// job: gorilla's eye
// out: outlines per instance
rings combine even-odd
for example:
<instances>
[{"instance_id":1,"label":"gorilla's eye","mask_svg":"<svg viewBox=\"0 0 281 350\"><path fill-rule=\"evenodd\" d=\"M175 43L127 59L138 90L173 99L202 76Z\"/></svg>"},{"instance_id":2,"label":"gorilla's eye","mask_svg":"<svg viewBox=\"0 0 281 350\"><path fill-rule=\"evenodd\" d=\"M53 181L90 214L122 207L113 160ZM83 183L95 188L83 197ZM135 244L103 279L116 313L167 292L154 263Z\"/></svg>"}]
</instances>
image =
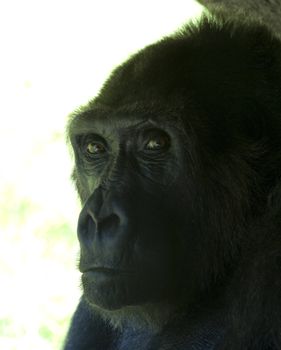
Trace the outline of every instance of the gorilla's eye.
<instances>
[{"instance_id":1,"label":"gorilla's eye","mask_svg":"<svg viewBox=\"0 0 281 350\"><path fill-rule=\"evenodd\" d=\"M87 144L86 150L89 155L95 155L100 154L105 152L105 147L100 143L95 142L91 142Z\"/></svg>"},{"instance_id":2,"label":"gorilla's eye","mask_svg":"<svg viewBox=\"0 0 281 350\"><path fill-rule=\"evenodd\" d=\"M165 132L156 130L150 130L146 136L145 139L144 150L147 151L160 151L168 149L170 144L170 140L168 135Z\"/></svg>"},{"instance_id":3,"label":"gorilla's eye","mask_svg":"<svg viewBox=\"0 0 281 350\"><path fill-rule=\"evenodd\" d=\"M156 150L164 148L166 145L166 139L162 138L158 138L160 139L152 139L147 143L145 148L148 150Z\"/></svg>"},{"instance_id":4,"label":"gorilla's eye","mask_svg":"<svg viewBox=\"0 0 281 350\"><path fill-rule=\"evenodd\" d=\"M86 160L93 161L91 160L96 159L103 156L107 151L107 144L105 140L100 136L95 134L85 134L81 135L78 135L76 139L77 144L79 147L81 156Z\"/></svg>"}]
</instances>

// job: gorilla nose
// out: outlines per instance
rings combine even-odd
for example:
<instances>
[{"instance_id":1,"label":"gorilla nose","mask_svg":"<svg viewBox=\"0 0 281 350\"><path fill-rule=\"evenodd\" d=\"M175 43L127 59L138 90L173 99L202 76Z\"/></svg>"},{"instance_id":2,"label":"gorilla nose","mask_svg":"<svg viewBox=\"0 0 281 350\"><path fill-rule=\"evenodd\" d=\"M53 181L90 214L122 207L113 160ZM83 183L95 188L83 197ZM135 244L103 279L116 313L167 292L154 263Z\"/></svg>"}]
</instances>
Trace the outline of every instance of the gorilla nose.
<instances>
[{"instance_id":1,"label":"gorilla nose","mask_svg":"<svg viewBox=\"0 0 281 350\"><path fill-rule=\"evenodd\" d=\"M98 217L94 215L90 209L89 208L88 213L89 217L91 218L95 225L97 234L98 233L103 233L115 232L119 226L120 224L120 220L119 216L113 213L105 217Z\"/></svg>"},{"instance_id":2,"label":"gorilla nose","mask_svg":"<svg viewBox=\"0 0 281 350\"><path fill-rule=\"evenodd\" d=\"M92 241L95 235L99 235L100 239L103 236L110 236L122 232L126 232L128 228L128 213L125 207L123 206L124 198L111 192L105 193L98 188L87 201L81 212L78 223L78 236L81 241L87 240Z\"/></svg>"}]
</instances>

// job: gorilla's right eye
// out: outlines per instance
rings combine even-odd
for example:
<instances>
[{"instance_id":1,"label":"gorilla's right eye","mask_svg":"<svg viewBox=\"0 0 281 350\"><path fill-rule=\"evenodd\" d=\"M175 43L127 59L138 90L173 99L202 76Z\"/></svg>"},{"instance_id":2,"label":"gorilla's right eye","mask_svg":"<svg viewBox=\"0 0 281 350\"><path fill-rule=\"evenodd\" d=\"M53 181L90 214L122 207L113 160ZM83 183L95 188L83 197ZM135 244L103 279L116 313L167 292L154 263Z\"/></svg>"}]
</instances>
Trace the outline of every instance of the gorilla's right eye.
<instances>
[{"instance_id":1,"label":"gorilla's right eye","mask_svg":"<svg viewBox=\"0 0 281 350\"><path fill-rule=\"evenodd\" d=\"M96 142L92 142L88 143L88 144L86 148L87 153L90 155L94 155L98 154L103 153L106 151L105 147L100 143Z\"/></svg>"},{"instance_id":2,"label":"gorilla's right eye","mask_svg":"<svg viewBox=\"0 0 281 350\"><path fill-rule=\"evenodd\" d=\"M81 153L84 158L89 159L95 158L101 156L106 153L107 149L107 147L106 143L104 139L98 135L92 134L88 134L90 135L85 135L79 136L77 140Z\"/></svg>"}]
</instances>

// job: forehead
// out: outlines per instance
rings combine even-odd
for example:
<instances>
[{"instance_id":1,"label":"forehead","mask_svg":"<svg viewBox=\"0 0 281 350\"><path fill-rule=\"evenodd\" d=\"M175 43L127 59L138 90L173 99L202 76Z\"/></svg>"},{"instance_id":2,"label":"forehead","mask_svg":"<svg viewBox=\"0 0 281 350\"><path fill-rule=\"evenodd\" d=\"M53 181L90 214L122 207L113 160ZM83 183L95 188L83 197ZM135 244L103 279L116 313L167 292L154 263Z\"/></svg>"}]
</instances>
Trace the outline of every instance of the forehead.
<instances>
[{"instance_id":1,"label":"forehead","mask_svg":"<svg viewBox=\"0 0 281 350\"><path fill-rule=\"evenodd\" d=\"M71 128L74 133L83 133L98 130L106 130L127 129L134 128L144 123L149 119L143 115L129 115L112 113L103 115L96 113L83 113L85 114L80 114L74 117Z\"/></svg>"},{"instance_id":2,"label":"forehead","mask_svg":"<svg viewBox=\"0 0 281 350\"><path fill-rule=\"evenodd\" d=\"M69 125L69 131L70 135L87 133L92 132L109 132L119 130L133 130L147 126L164 127L174 126L177 118L166 111L162 110L163 111L148 110L144 111L128 110L108 110L98 109L88 109L73 115Z\"/></svg>"}]
</instances>

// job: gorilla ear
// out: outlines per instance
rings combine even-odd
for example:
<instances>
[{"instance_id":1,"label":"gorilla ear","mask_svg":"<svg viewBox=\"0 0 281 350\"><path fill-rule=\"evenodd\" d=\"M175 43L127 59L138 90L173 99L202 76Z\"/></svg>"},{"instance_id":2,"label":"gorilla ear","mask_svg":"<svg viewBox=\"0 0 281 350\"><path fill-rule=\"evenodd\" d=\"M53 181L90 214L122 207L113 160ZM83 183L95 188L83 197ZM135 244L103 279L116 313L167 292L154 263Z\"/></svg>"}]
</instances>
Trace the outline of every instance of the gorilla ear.
<instances>
[{"instance_id":1,"label":"gorilla ear","mask_svg":"<svg viewBox=\"0 0 281 350\"><path fill-rule=\"evenodd\" d=\"M253 141L257 141L261 140L266 133L265 131L266 125L265 121L266 117L266 112L262 106L257 106L256 101L248 104L248 108L245 108L242 114L239 125L239 133L245 136L245 138Z\"/></svg>"}]
</instances>

